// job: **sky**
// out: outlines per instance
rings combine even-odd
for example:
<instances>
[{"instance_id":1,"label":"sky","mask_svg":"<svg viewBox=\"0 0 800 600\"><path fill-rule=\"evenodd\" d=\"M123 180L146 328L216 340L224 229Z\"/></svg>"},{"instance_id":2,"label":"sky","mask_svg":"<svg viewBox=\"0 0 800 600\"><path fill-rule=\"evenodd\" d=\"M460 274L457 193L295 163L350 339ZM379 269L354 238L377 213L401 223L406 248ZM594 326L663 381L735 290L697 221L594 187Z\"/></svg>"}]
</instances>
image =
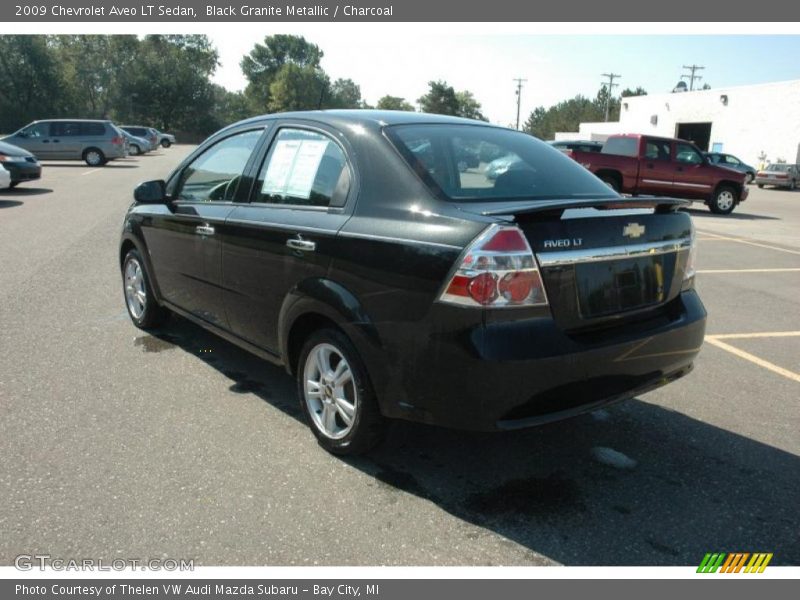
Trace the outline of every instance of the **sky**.
<instances>
[{"instance_id":1,"label":"sky","mask_svg":"<svg viewBox=\"0 0 800 600\"><path fill-rule=\"evenodd\" d=\"M548 106L579 94L594 97L602 82L602 73L612 72L622 75L614 91L641 86L651 93L670 91L681 77L683 65L695 64L704 66L698 86L707 83L715 88L800 79L800 35L649 35L645 36L512 34L466 35L427 32L389 35L378 32L344 36L334 27L305 34L300 27L295 33L320 46L324 53L322 66L332 79L350 78L360 85L362 96L373 105L385 94L404 97L413 104L427 91L427 81L443 79L458 90L470 90L483 107L483 112L492 123L514 126L516 118L515 77L527 78L522 91L521 122L538 106ZM246 82L238 65L242 57L269 32L248 30L243 32L226 32L209 35L220 52L220 65L214 81L233 91L244 89Z\"/></svg>"}]
</instances>

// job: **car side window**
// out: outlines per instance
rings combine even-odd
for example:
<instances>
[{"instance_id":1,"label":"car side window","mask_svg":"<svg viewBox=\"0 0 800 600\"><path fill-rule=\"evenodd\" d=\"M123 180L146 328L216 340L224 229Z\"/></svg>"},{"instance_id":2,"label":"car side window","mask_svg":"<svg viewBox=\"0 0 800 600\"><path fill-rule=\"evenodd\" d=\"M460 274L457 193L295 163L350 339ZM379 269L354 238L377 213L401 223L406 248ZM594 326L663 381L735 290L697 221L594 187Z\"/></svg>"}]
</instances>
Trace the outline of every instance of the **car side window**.
<instances>
[{"instance_id":1,"label":"car side window","mask_svg":"<svg viewBox=\"0 0 800 600\"><path fill-rule=\"evenodd\" d=\"M198 202L232 201L235 196L237 188L245 167L263 131L259 129L233 135L218 142L206 150L183 170L175 197L179 200Z\"/></svg>"},{"instance_id":2,"label":"car side window","mask_svg":"<svg viewBox=\"0 0 800 600\"><path fill-rule=\"evenodd\" d=\"M81 135L88 136L103 136L106 132L105 127L103 123L86 122L80 124L80 129Z\"/></svg>"},{"instance_id":3,"label":"car side window","mask_svg":"<svg viewBox=\"0 0 800 600\"><path fill-rule=\"evenodd\" d=\"M679 142L676 146L676 160L681 163L688 164L701 164L703 161L702 157L693 146Z\"/></svg>"},{"instance_id":4,"label":"car side window","mask_svg":"<svg viewBox=\"0 0 800 600\"><path fill-rule=\"evenodd\" d=\"M80 124L76 122L53 122L51 125L51 135L53 136L68 137L80 135Z\"/></svg>"},{"instance_id":5,"label":"car side window","mask_svg":"<svg viewBox=\"0 0 800 600\"><path fill-rule=\"evenodd\" d=\"M39 123L29 126L21 132L30 138L40 138L49 136L49 123Z\"/></svg>"},{"instance_id":6,"label":"car side window","mask_svg":"<svg viewBox=\"0 0 800 600\"><path fill-rule=\"evenodd\" d=\"M645 158L652 160L670 160L670 142L662 140L653 140L647 139L645 146Z\"/></svg>"},{"instance_id":7,"label":"car side window","mask_svg":"<svg viewBox=\"0 0 800 600\"><path fill-rule=\"evenodd\" d=\"M350 174L345 154L341 147L325 134L301 129L283 128L276 135L259 174L255 202L261 203L316 207L343 206L349 190Z\"/></svg>"}]
</instances>

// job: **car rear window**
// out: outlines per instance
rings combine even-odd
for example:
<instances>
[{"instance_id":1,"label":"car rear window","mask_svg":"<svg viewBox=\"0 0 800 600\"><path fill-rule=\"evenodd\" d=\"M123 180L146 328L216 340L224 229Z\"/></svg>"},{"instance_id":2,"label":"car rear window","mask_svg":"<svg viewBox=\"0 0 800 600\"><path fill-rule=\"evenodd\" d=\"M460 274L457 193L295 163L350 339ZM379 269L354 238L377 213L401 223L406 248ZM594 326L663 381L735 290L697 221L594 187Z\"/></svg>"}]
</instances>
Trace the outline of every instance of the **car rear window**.
<instances>
[{"instance_id":1,"label":"car rear window","mask_svg":"<svg viewBox=\"0 0 800 600\"><path fill-rule=\"evenodd\" d=\"M605 143L601 151L604 154L609 154L634 157L638 156L638 152L639 138L625 138L619 137L617 138L609 138Z\"/></svg>"},{"instance_id":2,"label":"car rear window","mask_svg":"<svg viewBox=\"0 0 800 600\"><path fill-rule=\"evenodd\" d=\"M464 201L601 197L614 197L609 188L587 170L557 149L527 134L502 128L474 125L425 124L389 126L384 131L406 161L435 194L446 199Z\"/></svg>"}]
</instances>

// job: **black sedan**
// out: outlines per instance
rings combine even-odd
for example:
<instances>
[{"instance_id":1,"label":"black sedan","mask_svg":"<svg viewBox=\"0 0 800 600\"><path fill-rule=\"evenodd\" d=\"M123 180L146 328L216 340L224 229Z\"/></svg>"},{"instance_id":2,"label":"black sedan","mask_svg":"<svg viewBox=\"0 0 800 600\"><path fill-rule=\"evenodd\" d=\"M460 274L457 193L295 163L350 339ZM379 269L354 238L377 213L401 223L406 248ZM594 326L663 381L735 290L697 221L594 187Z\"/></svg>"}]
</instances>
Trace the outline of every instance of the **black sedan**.
<instances>
[{"instance_id":1,"label":"black sedan","mask_svg":"<svg viewBox=\"0 0 800 600\"><path fill-rule=\"evenodd\" d=\"M4 142L0 142L0 162L5 169L10 172L10 187L14 188L21 182L37 180L41 177L41 166L33 154L22 148Z\"/></svg>"},{"instance_id":2,"label":"black sedan","mask_svg":"<svg viewBox=\"0 0 800 600\"><path fill-rule=\"evenodd\" d=\"M689 373L704 336L706 313L694 289L694 231L680 199L622 198L585 169L554 148L526 134L470 120L406 112L326 111L278 114L250 119L223 129L197 148L166 180L141 183L124 221L119 255L126 306L135 326L146 329L159 326L171 310L285 369L296 378L300 404L318 441L331 452L361 453L381 439L387 419L403 419L475 430L507 430L562 419L656 388ZM464 170L459 165L463 148L518 158L522 166L489 179L485 164Z\"/></svg>"}]
</instances>

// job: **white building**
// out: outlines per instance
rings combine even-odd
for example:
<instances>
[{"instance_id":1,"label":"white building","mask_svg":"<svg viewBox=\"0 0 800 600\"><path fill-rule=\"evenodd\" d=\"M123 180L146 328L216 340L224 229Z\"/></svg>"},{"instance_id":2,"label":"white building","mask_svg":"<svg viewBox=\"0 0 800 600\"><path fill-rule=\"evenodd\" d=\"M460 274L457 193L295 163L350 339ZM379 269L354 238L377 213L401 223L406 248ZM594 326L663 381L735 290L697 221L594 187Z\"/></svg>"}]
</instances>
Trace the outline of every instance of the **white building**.
<instances>
[{"instance_id":1,"label":"white building","mask_svg":"<svg viewBox=\"0 0 800 600\"><path fill-rule=\"evenodd\" d=\"M705 150L729 153L754 166L780 161L800 164L800 80L775 83L621 98L620 122L580 123L579 132L560 132L556 134L556 140L587 139L603 141L613 133L637 133L690 139Z\"/></svg>"}]
</instances>

